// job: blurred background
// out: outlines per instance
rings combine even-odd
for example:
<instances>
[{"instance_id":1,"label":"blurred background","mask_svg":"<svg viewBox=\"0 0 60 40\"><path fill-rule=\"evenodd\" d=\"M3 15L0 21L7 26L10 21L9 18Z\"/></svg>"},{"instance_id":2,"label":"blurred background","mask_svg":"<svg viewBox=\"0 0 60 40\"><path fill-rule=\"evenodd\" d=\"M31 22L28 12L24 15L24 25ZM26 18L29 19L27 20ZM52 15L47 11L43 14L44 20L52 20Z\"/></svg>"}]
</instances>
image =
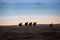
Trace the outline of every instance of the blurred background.
<instances>
[{"instance_id":1,"label":"blurred background","mask_svg":"<svg viewBox=\"0 0 60 40\"><path fill-rule=\"evenodd\" d=\"M56 25L56 23L60 24L60 0L0 0L0 25L14 25L19 23L20 22L25 23L26 21L31 22L35 22L35 21L39 24L44 24L55 23Z\"/></svg>"}]
</instances>

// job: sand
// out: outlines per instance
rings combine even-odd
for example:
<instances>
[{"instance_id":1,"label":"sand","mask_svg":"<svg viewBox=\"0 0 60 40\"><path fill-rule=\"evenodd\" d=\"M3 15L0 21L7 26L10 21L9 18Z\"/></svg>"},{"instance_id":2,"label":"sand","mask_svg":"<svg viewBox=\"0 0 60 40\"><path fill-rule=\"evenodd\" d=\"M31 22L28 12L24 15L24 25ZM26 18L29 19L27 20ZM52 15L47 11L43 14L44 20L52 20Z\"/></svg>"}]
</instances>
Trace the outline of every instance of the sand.
<instances>
[{"instance_id":1,"label":"sand","mask_svg":"<svg viewBox=\"0 0 60 40\"><path fill-rule=\"evenodd\" d=\"M32 26L24 26L26 25L20 26L16 25L4 26L0 26L0 40L60 40L60 24L54 24L51 28L49 24L38 24L40 25Z\"/></svg>"}]
</instances>

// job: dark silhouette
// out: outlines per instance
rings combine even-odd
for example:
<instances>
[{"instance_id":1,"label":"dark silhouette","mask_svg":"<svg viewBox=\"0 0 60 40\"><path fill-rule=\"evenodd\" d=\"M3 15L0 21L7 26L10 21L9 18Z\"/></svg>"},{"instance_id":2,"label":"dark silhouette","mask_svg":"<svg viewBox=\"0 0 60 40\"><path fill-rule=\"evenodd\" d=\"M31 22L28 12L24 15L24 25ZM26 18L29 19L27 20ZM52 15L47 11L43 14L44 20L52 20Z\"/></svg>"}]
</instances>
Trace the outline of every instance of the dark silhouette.
<instances>
[{"instance_id":1,"label":"dark silhouette","mask_svg":"<svg viewBox=\"0 0 60 40\"><path fill-rule=\"evenodd\" d=\"M36 26L36 23L38 22L34 22L33 25Z\"/></svg>"},{"instance_id":2,"label":"dark silhouette","mask_svg":"<svg viewBox=\"0 0 60 40\"><path fill-rule=\"evenodd\" d=\"M30 21L29 26L32 26L32 22L31 23Z\"/></svg>"},{"instance_id":3,"label":"dark silhouette","mask_svg":"<svg viewBox=\"0 0 60 40\"><path fill-rule=\"evenodd\" d=\"M54 25L51 23L50 26L51 27Z\"/></svg>"},{"instance_id":4,"label":"dark silhouette","mask_svg":"<svg viewBox=\"0 0 60 40\"><path fill-rule=\"evenodd\" d=\"M22 26L22 23L19 23L19 26Z\"/></svg>"},{"instance_id":5,"label":"dark silhouette","mask_svg":"<svg viewBox=\"0 0 60 40\"><path fill-rule=\"evenodd\" d=\"M27 23L26 21L25 26L28 26L28 22Z\"/></svg>"}]
</instances>

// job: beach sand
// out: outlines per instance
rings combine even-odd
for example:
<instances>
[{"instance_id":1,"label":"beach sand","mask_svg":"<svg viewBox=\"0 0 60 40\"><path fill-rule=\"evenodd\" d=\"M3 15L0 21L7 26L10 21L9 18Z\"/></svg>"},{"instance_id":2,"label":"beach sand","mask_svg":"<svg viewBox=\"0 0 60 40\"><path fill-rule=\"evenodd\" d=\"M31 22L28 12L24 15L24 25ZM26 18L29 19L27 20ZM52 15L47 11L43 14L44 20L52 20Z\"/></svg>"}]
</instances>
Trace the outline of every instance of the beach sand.
<instances>
[{"instance_id":1,"label":"beach sand","mask_svg":"<svg viewBox=\"0 0 60 40\"><path fill-rule=\"evenodd\" d=\"M24 25L19 27L18 25L9 25L11 26L4 25L6 26L0 26L0 40L60 40L60 24L53 24L53 26L52 27L48 26L51 24L38 24L40 25L32 26L26 26Z\"/></svg>"}]
</instances>

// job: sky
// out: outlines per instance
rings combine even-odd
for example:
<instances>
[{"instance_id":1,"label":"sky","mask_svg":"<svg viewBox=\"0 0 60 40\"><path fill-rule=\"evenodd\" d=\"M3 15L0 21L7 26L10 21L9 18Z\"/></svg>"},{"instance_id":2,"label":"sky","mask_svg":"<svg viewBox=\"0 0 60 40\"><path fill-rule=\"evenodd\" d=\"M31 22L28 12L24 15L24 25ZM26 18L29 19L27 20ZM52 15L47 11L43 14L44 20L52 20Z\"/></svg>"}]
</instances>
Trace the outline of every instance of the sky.
<instances>
[{"instance_id":1,"label":"sky","mask_svg":"<svg viewBox=\"0 0 60 40\"><path fill-rule=\"evenodd\" d=\"M46 3L60 3L60 0L0 0L1 2L12 3L33 3L37 2Z\"/></svg>"},{"instance_id":2,"label":"sky","mask_svg":"<svg viewBox=\"0 0 60 40\"><path fill-rule=\"evenodd\" d=\"M31 21L32 22L36 21L36 22L43 24L45 23L45 24L49 24L49 23L60 23L60 18L59 17L60 17L60 0L0 0L0 25L4 25L4 24L7 25L8 24L12 25L12 24L18 24L19 22L23 22L23 23L27 21L29 21L30 22ZM26 3L26 4L32 3L33 4L38 2L41 3L42 5L16 5L17 2L18 4L21 3L21 4L25 4ZM15 5L12 5L12 4L15 4ZM9 4L7 5L7 4ZM50 4L52 4L50 5ZM6 3L6 4L5 4ZM11 4L11 5L10 4ZM48 5L47 5L48 4ZM31 16L31 17L30 17Z\"/></svg>"}]
</instances>

